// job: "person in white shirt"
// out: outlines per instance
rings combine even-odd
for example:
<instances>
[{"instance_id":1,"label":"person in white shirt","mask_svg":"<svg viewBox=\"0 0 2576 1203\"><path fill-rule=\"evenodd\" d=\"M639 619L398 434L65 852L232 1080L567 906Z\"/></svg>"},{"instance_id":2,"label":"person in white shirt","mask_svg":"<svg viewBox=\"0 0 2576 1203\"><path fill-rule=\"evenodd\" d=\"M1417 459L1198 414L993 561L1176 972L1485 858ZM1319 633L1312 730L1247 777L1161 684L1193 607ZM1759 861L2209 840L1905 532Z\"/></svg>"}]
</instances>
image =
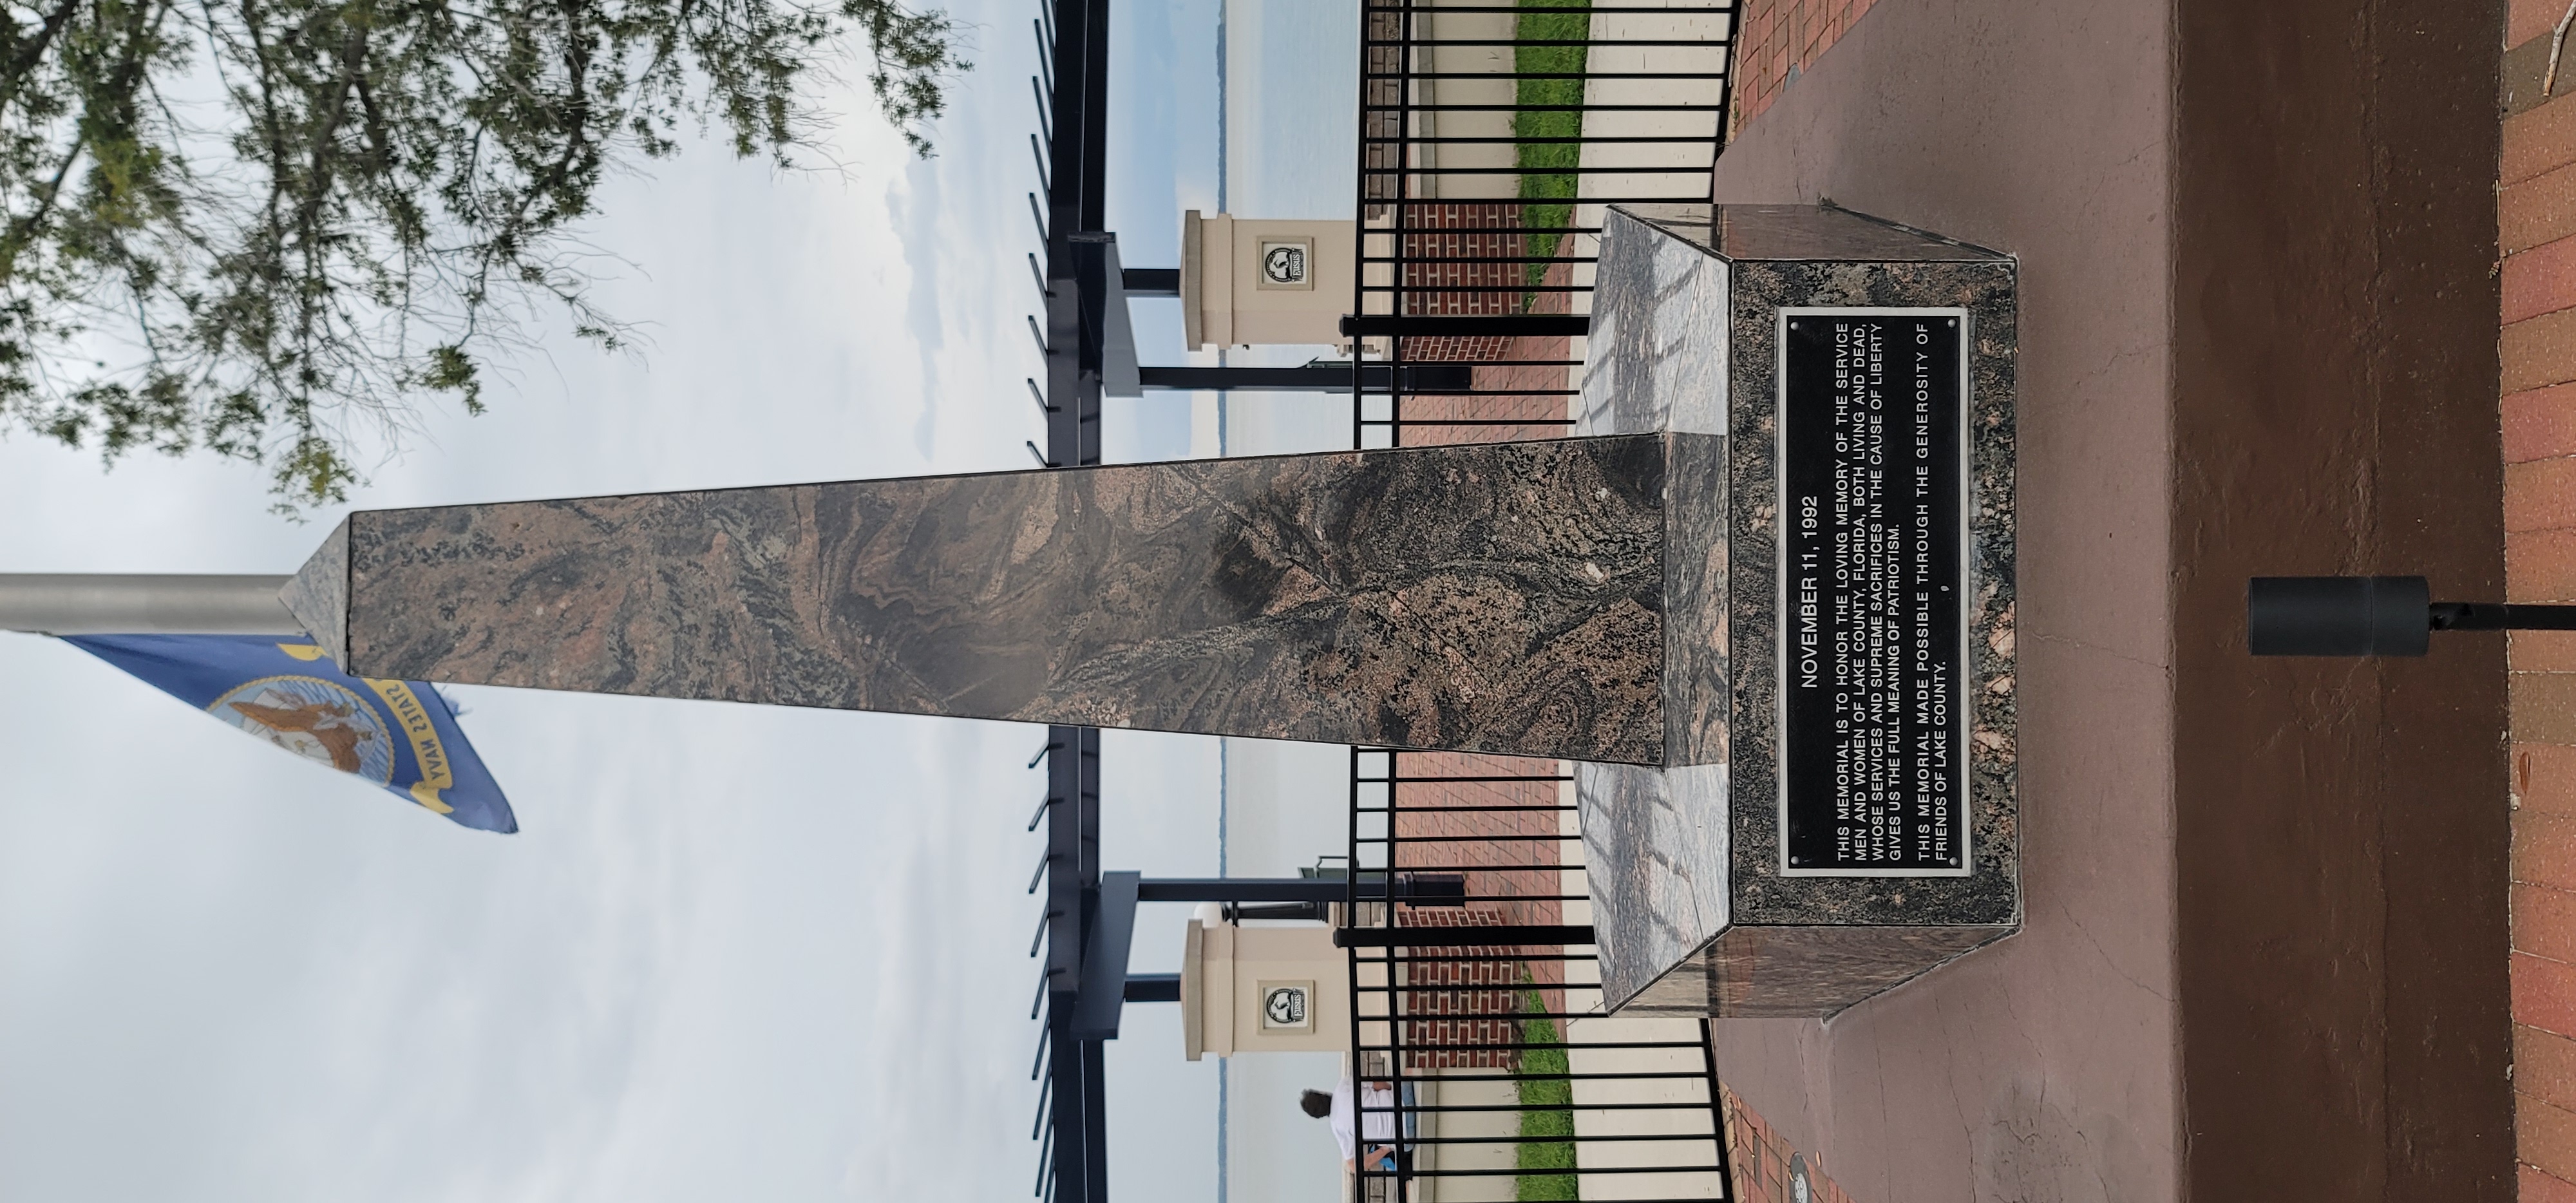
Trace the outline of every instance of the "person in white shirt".
<instances>
[{"instance_id":1,"label":"person in white shirt","mask_svg":"<svg viewBox=\"0 0 2576 1203\"><path fill-rule=\"evenodd\" d=\"M1394 1093L1386 1083L1372 1081L1355 1092L1352 1080L1345 1076L1330 1094L1308 1088L1301 1097L1301 1108L1311 1117L1327 1119L1344 1157L1346 1169L1356 1169L1362 1135L1366 1139L1369 1168L1395 1170L1399 1164L1396 1141L1397 1119Z\"/></svg>"}]
</instances>

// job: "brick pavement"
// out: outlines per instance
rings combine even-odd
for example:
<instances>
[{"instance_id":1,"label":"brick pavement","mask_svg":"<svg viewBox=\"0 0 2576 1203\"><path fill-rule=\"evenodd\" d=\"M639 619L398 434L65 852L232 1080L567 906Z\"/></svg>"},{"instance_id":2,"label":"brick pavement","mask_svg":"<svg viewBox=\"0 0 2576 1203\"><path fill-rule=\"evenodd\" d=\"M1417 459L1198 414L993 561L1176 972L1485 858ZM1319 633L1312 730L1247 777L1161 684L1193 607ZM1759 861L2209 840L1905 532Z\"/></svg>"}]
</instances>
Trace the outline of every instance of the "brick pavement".
<instances>
[{"instance_id":1,"label":"brick pavement","mask_svg":"<svg viewBox=\"0 0 2576 1203\"><path fill-rule=\"evenodd\" d=\"M1806 72L1872 5L1875 0L1745 0L1741 7L1741 31L1738 43L1730 136L1764 111L1792 83L1793 74Z\"/></svg>"},{"instance_id":2,"label":"brick pavement","mask_svg":"<svg viewBox=\"0 0 2576 1203\"><path fill-rule=\"evenodd\" d=\"M2509 600L2531 602L2576 602L2576 95L2576 63L2563 62L2551 96L2544 93L2553 28L2569 7L2549 0L2513 0L2506 33L2504 114L2497 201L2500 285L2500 402ZM2576 634L2514 634L2509 651L2513 740L2512 979L2518 1184L2522 1199L2576 1202Z\"/></svg>"},{"instance_id":3,"label":"brick pavement","mask_svg":"<svg viewBox=\"0 0 2576 1203\"><path fill-rule=\"evenodd\" d=\"M1400 844L1394 862L1397 867L1462 873L1473 918L1449 908L1408 908L1405 924L1555 925L1563 922L1563 908L1554 896L1563 894L1564 841L1560 834L1555 761L1461 753L1405 752L1393 757L1400 778L1517 777L1521 780L1406 780L1395 786L1395 835L1420 842ZM1542 989L1547 1010L1563 1010L1563 962L1550 959L1523 962L1512 974L1526 973L1530 983ZM1526 952L1558 952L1552 948Z\"/></svg>"},{"instance_id":4,"label":"brick pavement","mask_svg":"<svg viewBox=\"0 0 2576 1203\"><path fill-rule=\"evenodd\" d=\"M1779 1136L1759 1115L1743 1105L1740 1098L1721 1084L1720 1097L1731 1173L1730 1196L1741 1203L1854 1203L1848 1195L1828 1177L1820 1161L1810 1159ZM1801 1176L1807 1181L1808 1192L1803 1198L1797 1194L1792 1181Z\"/></svg>"}]
</instances>

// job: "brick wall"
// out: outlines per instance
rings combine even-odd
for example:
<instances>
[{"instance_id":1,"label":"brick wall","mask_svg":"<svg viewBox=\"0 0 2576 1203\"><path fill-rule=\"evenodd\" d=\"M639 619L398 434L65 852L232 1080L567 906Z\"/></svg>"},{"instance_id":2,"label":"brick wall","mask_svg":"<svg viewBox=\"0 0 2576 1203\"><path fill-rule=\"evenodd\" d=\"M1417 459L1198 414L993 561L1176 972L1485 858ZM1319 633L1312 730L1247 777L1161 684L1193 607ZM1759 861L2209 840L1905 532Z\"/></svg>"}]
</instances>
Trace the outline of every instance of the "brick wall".
<instances>
[{"instance_id":1,"label":"brick wall","mask_svg":"<svg viewBox=\"0 0 2576 1203\"><path fill-rule=\"evenodd\" d=\"M1393 754L1397 846L1391 863L1397 867L1462 875L1469 904L1462 907L1404 907L1400 924L1410 927L1483 927L1559 924L1564 909L1554 896L1563 893L1556 762L1469 754L1409 752ZM1438 957L1408 964L1405 994L1403 1040L1408 1068L1510 1068L1518 1062L1516 1021L1523 991L1537 990L1544 1010L1563 1011L1563 961L1547 959L1562 949L1475 944L1457 948L1411 950L1411 955ZM1512 776L1547 780L1489 780Z\"/></svg>"},{"instance_id":2,"label":"brick wall","mask_svg":"<svg viewBox=\"0 0 2576 1203\"><path fill-rule=\"evenodd\" d=\"M1571 339L1556 336L1496 338L1416 338L1404 340L1404 357L1413 362L1474 362L1469 384L1474 394L1417 394L1402 398L1402 412L1409 422L1447 419L1510 420L1512 425L1424 425L1399 428L1397 444L1407 446L1555 438L1568 434L1569 396ZM1572 253L1576 239L1560 240L1560 261L1550 265L1528 312L1571 313L1571 295L1560 290L1572 282L1572 264L1562 258ZM1512 277L1493 282L1502 290L1492 294L1517 304L1524 291ZM1507 272L1522 273L1521 265L1510 265Z\"/></svg>"},{"instance_id":3,"label":"brick wall","mask_svg":"<svg viewBox=\"0 0 2576 1203\"><path fill-rule=\"evenodd\" d=\"M2563 3L2515 0L2508 12L2503 138L2498 179L2502 444L2509 601L2576 602L2576 95L2576 61L2563 62L2551 96L2543 93L2552 28L2566 9ZM2517 633L2510 640L2513 820L2512 953L2517 1151L2520 1198L2548 1203L2576 1203L2576 635Z\"/></svg>"},{"instance_id":4,"label":"brick wall","mask_svg":"<svg viewBox=\"0 0 2576 1203\"><path fill-rule=\"evenodd\" d=\"M1425 262L1421 260L1510 259L1523 255L1522 206L1516 203L1486 202L1409 203L1404 210L1405 229L1404 248L1403 284L1410 290L1403 295L1403 313L1422 315L1490 315L1517 311L1522 266L1514 262Z\"/></svg>"},{"instance_id":5,"label":"brick wall","mask_svg":"<svg viewBox=\"0 0 2576 1203\"><path fill-rule=\"evenodd\" d=\"M1411 955L1441 957L1407 964L1405 1014L1412 1017L1402 1027L1407 1067L1418 1069L1467 1068L1505 1069L1517 1064L1515 1015L1520 972L1519 951L1494 944L1411 951ZM1413 927L1494 927L1507 922L1499 908L1471 905L1463 908L1407 908L1402 924Z\"/></svg>"}]
</instances>

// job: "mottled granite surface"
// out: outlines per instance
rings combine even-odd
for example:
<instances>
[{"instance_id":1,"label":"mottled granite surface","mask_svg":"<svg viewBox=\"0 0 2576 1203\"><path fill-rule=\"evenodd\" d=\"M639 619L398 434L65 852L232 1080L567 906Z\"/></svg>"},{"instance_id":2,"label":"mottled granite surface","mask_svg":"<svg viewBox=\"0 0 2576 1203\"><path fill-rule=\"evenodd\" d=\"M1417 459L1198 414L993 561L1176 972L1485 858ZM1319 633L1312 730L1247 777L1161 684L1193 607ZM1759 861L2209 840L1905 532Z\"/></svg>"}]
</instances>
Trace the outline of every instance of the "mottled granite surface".
<instances>
[{"instance_id":1,"label":"mottled granite surface","mask_svg":"<svg viewBox=\"0 0 2576 1203\"><path fill-rule=\"evenodd\" d=\"M348 523L337 526L294 578L281 590L280 601L340 666L348 664L347 631L348 577Z\"/></svg>"},{"instance_id":2,"label":"mottled granite surface","mask_svg":"<svg viewBox=\"0 0 2576 1203\"><path fill-rule=\"evenodd\" d=\"M1827 925L1805 926L1738 924L1631 997L1620 1013L1640 1015L1708 1015L1745 1018L1825 1016L1900 985L1970 951L2011 934L2011 925Z\"/></svg>"},{"instance_id":3,"label":"mottled granite surface","mask_svg":"<svg viewBox=\"0 0 2576 1203\"><path fill-rule=\"evenodd\" d=\"M2010 264L2008 255L1832 205L1653 204L1619 206L1623 218L1654 226L1678 241L1695 245L1730 263L1767 261L1858 264L1939 263Z\"/></svg>"},{"instance_id":4,"label":"mottled granite surface","mask_svg":"<svg viewBox=\"0 0 2576 1203\"><path fill-rule=\"evenodd\" d=\"M2014 574L2013 412L2016 305L2013 263L2005 256L1938 241L1838 210L1721 206L1709 227L1664 226L1678 238L1704 234L1722 248L1740 236L1754 247L1814 247L1832 233L1886 262L1748 260L1737 263L1732 317L1734 410L1731 606L1739 645L1772 649L1778 645L1776 472L1777 312L1782 307L1957 307L1969 314L1969 676L1972 705L1969 820L1972 873L1964 878L1781 877L1776 815L1777 659L1770 654L1742 658L1733 681L1736 784L1746 797L1764 800L1735 813L1737 870L1734 897L1740 923L2012 923L2019 915L2012 678ZM1778 232L1788 214L1814 213L1825 230L1803 240ZM1888 242L1911 238L1921 257L1899 259Z\"/></svg>"},{"instance_id":5,"label":"mottled granite surface","mask_svg":"<svg viewBox=\"0 0 2576 1203\"><path fill-rule=\"evenodd\" d=\"M1594 435L1672 430L1719 436L1727 434L1728 265L1687 241L1668 237L1604 238L1600 248L1583 383L1576 413L1575 435ZM1599 281L1620 280L1619 288L1603 288Z\"/></svg>"},{"instance_id":6,"label":"mottled granite surface","mask_svg":"<svg viewBox=\"0 0 2576 1203\"><path fill-rule=\"evenodd\" d=\"M1723 723L1727 742L1707 746L1727 772L1684 779L1651 769L1579 767L1576 778L1602 936L1605 991L1617 1006L1714 1014L1826 1014L2017 928L2020 915L2013 680L2015 271L2010 257L1830 207L1693 205L1613 210L1604 232L1594 300L1597 322L1580 405L1580 432L1608 436L1701 421L1711 404L1723 411L1725 496L1700 511L1725 525L1727 538L1712 543L1717 581L1669 593L1724 603L1725 615L1704 621L1705 657L1730 683L1725 699L1702 713ZM1969 529L1969 875L1960 878L1783 876L1779 839L1777 345L1779 310L1789 308L1959 308L1968 314ZM1696 831L1722 824L1727 839L1689 838L1638 851L1660 832ZM1723 881L1724 904L1707 900Z\"/></svg>"},{"instance_id":7,"label":"mottled granite surface","mask_svg":"<svg viewBox=\"0 0 2576 1203\"><path fill-rule=\"evenodd\" d=\"M1726 591L1729 569L1725 439L1716 435L1673 433L1662 436L1667 446L1664 551L1665 641L1663 667L1665 746L1664 765L1701 765L1725 762L1729 738L1729 620Z\"/></svg>"},{"instance_id":8,"label":"mottled granite surface","mask_svg":"<svg viewBox=\"0 0 2576 1203\"><path fill-rule=\"evenodd\" d=\"M1680 965L1695 964L1698 951L1728 926L1730 913L1727 803L1728 767L1717 764L1664 769L1644 766L1580 763L1575 766L1576 795L1605 996L1629 1000Z\"/></svg>"},{"instance_id":9,"label":"mottled granite surface","mask_svg":"<svg viewBox=\"0 0 2576 1203\"><path fill-rule=\"evenodd\" d=\"M1714 437L1640 435L561 500L356 513L290 593L317 631L333 622L326 578L345 580L346 666L371 676L1658 764L1671 763L1668 685L1686 714L1724 708L1688 689L1724 690L1723 662L1666 649L1667 613L1695 632L1724 619L1711 597L1667 599L1724 571L1706 515L1723 507Z\"/></svg>"}]
</instances>

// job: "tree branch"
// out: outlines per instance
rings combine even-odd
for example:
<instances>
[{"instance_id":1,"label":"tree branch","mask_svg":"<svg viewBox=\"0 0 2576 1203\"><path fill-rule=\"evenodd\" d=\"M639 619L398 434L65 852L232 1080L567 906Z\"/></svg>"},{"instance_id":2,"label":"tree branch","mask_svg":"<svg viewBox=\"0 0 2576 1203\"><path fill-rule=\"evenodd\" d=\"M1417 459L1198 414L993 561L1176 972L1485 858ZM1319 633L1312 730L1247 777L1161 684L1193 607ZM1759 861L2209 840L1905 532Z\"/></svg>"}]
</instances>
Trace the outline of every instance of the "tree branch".
<instances>
[{"instance_id":1,"label":"tree branch","mask_svg":"<svg viewBox=\"0 0 2576 1203\"><path fill-rule=\"evenodd\" d=\"M62 0L55 9L47 15L36 35L20 46L4 68L0 68L0 111L19 94L21 82L41 63L45 53L84 0Z\"/></svg>"}]
</instances>

